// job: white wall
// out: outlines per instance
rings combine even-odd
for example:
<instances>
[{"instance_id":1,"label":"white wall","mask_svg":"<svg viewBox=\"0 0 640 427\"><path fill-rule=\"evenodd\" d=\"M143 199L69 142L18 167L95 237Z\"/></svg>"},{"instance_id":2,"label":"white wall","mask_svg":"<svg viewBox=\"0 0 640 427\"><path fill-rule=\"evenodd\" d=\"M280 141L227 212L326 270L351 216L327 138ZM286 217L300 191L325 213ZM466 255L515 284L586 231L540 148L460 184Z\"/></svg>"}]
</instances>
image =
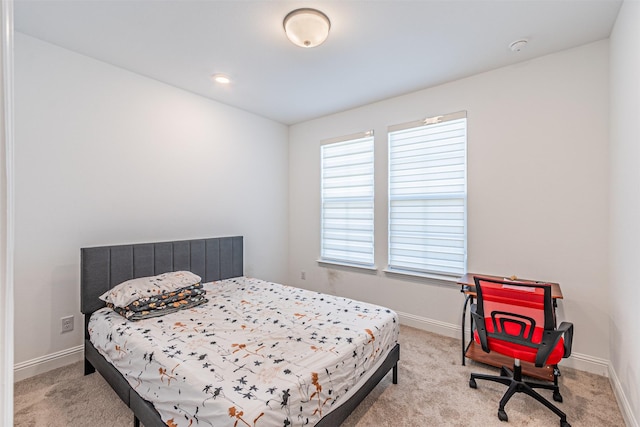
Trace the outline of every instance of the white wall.
<instances>
[{"instance_id":1,"label":"white wall","mask_svg":"<svg viewBox=\"0 0 640 427\"><path fill-rule=\"evenodd\" d=\"M611 176L610 183L610 268L609 289L611 296L609 341L611 349L611 362L616 380L620 384L622 391L618 396L629 426L638 426L640 421L640 343L638 329L638 303L640 299L640 287L638 281L638 261L640 257L640 25L640 2L627 0L623 3L610 39L611 104L610 165Z\"/></svg>"},{"instance_id":2,"label":"white wall","mask_svg":"<svg viewBox=\"0 0 640 427\"><path fill-rule=\"evenodd\" d=\"M468 271L556 281L561 284L565 299L560 303L559 317L575 323L574 353L598 373L605 374L609 356L607 269L608 237L608 41L602 41L330 116L295 125L290 128L289 175L290 206L289 250L290 254L289 277L290 284L386 305L400 312L403 319L442 333L457 334L463 299L456 285L405 279L385 274L387 246L387 156L386 126L466 109L468 116ZM319 255L319 140L366 130L375 130L376 176L375 234L377 274L369 274L353 270L321 267L316 262ZM305 271L307 280L300 280L300 271Z\"/></svg>"},{"instance_id":3,"label":"white wall","mask_svg":"<svg viewBox=\"0 0 640 427\"><path fill-rule=\"evenodd\" d=\"M245 236L245 273L269 280L284 282L287 274L288 154L288 128L283 125L203 98L18 33L16 37L16 145L15 360L17 364L69 349L82 343L83 323L79 308L79 248L88 246L234 235ZM75 331L60 334L60 317L75 314Z\"/></svg>"}]
</instances>

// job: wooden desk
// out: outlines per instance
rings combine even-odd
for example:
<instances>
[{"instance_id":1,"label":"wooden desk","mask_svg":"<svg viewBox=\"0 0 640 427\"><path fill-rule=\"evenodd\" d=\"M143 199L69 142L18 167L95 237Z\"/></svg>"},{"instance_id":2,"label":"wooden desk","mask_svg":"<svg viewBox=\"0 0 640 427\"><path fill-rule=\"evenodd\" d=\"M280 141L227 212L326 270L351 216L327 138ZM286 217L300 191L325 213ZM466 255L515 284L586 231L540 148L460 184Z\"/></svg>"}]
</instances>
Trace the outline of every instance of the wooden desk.
<instances>
[{"instance_id":1,"label":"wooden desk","mask_svg":"<svg viewBox=\"0 0 640 427\"><path fill-rule=\"evenodd\" d=\"M474 276L503 280L506 277L480 274L467 273L458 279L458 283L461 287L461 291L465 296L462 315L462 365L465 365L466 358L497 367L508 366L513 366L513 358L493 353L488 353L484 352L479 344L476 344L473 338L473 320L471 317L469 323L470 340L467 344L465 335L466 317L467 312L477 295L475 288ZM522 361L522 374L543 380L556 381L557 377L554 373L554 367L550 365L538 368L532 363ZM563 298L562 292L559 284L550 282L538 282L541 283L550 283L554 309L557 305L557 300ZM517 281L526 281L537 282L533 280L518 278Z\"/></svg>"},{"instance_id":2,"label":"wooden desk","mask_svg":"<svg viewBox=\"0 0 640 427\"><path fill-rule=\"evenodd\" d=\"M474 299L476 295L475 287L474 276L483 277L494 279L503 280L505 279L505 277L499 276L494 276L483 274L479 274L467 273L458 279L457 283L463 287L462 292L468 295L473 295ZM530 282L547 283L551 284L552 294L552 298L554 301L558 299L563 299L563 295L559 284L550 282L542 282L528 279L518 278L517 281L525 281Z\"/></svg>"}]
</instances>

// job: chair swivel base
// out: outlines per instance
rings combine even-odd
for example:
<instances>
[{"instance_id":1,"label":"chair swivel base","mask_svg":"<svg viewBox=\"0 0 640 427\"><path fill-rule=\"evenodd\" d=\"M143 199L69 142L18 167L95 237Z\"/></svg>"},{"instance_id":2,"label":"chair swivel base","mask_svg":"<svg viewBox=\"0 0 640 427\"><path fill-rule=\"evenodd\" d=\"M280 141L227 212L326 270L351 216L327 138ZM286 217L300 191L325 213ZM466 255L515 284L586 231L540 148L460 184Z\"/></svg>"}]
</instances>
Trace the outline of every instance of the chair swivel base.
<instances>
[{"instance_id":1,"label":"chair swivel base","mask_svg":"<svg viewBox=\"0 0 640 427\"><path fill-rule=\"evenodd\" d=\"M509 387L499 403L498 418L502 421L508 421L508 417L504 409L505 405L515 393L524 393L534 398L560 417L560 427L571 427L566 418L566 414L534 390L534 388L540 388L553 390L553 399L558 402L562 402L562 397L560 394L557 384L546 384L534 382L523 381L521 375L521 366L514 366L514 371L502 366L500 376L475 373L471 373L469 384L470 388L477 389L476 379L486 380L500 383Z\"/></svg>"}]
</instances>

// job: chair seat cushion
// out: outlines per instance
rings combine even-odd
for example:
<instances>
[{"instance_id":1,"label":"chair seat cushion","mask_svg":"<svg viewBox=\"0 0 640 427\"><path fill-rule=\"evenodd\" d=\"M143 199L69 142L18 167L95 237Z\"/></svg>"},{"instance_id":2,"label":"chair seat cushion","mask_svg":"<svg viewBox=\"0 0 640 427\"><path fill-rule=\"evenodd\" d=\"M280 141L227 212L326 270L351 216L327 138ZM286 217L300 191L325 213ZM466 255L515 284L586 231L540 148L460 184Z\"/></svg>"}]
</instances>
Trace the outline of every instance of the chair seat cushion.
<instances>
[{"instance_id":1,"label":"chair seat cushion","mask_svg":"<svg viewBox=\"0 0 640 427\"><path fill-rule=\"evenodd\" d=\"M537 348L513 343L495 338L488 337L487 340L489 350L500 354L532 363L535 363L536 355L538 351ZM564 355L564 341L562 337L560 339L547 359L545 365L554 365L558 363ZM532 341L540 344L543 333L543 328L535 328ZM480 345L480 340L477 331L474 331L474 340ZM487 332L493 333L491 322L487 322Z\"/></svg>"}]
</instances>

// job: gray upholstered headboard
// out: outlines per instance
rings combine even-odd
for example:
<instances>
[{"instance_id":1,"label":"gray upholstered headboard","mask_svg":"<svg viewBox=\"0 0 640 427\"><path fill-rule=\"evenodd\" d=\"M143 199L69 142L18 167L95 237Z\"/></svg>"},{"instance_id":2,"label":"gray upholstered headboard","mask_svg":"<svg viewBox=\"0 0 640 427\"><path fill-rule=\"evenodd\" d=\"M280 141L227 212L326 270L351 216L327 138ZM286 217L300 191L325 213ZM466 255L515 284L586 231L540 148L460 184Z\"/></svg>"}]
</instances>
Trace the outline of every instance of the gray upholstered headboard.
<instances>
[{"instance_id":1,"label":"gray upholstered headboard","mask_svg":"<svg viewBox=\"0 0 640 427\"><path fill-rule=\"evenodd\" d=\"M172 271L187 270L201 276L204 282L243 276L243 236L212 238L191 240L85 248L81 248L81 312L88 315L106 305L98 297L121 282L134 278L150 276Z\"/></svg>"}]
</instances>

